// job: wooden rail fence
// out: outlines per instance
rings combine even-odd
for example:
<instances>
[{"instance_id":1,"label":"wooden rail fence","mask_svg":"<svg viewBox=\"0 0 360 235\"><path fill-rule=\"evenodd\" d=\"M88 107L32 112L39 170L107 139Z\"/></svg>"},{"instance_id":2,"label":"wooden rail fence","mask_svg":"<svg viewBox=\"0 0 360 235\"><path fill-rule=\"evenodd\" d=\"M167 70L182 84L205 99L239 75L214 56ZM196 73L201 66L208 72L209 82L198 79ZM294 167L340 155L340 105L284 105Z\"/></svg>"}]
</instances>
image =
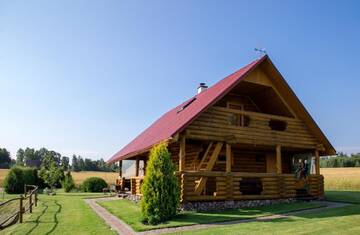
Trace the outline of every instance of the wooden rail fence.
<instances>
[{"instance_id":1,"label":"wooden rail fence","mask_svg":"<svg viewBox=\"0 0 360 235\"><path fill-rule=\"evenodd\" d=\"M0 202L0 230L12 225L19 221L21 224L23 221L23 214L27 212L32 213L33 206L37 206L38 196L37 198L38 190L38 186L32 185L25 185L24 190L25 193L16 198L10 199L4 202Z\"/></svg>"}]
</instances>

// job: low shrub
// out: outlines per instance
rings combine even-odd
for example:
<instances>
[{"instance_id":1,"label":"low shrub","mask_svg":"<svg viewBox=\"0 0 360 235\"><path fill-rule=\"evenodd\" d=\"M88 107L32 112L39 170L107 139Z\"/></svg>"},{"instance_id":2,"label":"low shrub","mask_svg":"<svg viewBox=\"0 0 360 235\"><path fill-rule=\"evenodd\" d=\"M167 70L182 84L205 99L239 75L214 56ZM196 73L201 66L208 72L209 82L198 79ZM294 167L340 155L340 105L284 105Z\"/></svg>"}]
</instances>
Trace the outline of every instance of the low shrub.
<instances>
[{"instance_id":1,"label":"low shrub","mask_svg":"<svg viewBox=\"0 0 360 235\"><path fill-rule=\"evenodd\" d=\"M85 192L102 192L103 189L108 187L107 183L102 178L96 177L89 177L91 178L87 178L82 184L82 190Z\"/></svg>"},{"instance_id":2,"label":"low shrub","mask_svg":"<svg viewBox=\"0 0 360 235\"><path fill-rule=\"evenodd\" d=\"M11 194L19 194L24 192L24 173L22 169L18 167L13 167L15 168L11 168L4 180L4 188L6 193Z\"/></svg>"},{"instance_id":3,"label":"low shrub","mask_svg":"<svg viewBox=\"0 0 360 235\"><path fill-rule=\"evenodd\" d=\"M65 176L64 178L65 179L61 181L61 184L64 189L65 192L69 192L73 189L75 188L75 184L72 176L70 172L71 171L68 171Z\"/></svg>"},{"instance_id":4,"label":"low shrub","mask_svg":"<svg viewBox=\"0 0 360 235\"><path fill-rule=\"evenodd\" d=\"M38 176L38 171L34 168L22 167L18 167L18 166L10 169L10 170L5 178L4 183L4 187L6 192L10 194L11 193L15 194L24 193L24 185L33 185L42 186L42 183L43 184L41 180Z\"/></svg>"}]
</instances>

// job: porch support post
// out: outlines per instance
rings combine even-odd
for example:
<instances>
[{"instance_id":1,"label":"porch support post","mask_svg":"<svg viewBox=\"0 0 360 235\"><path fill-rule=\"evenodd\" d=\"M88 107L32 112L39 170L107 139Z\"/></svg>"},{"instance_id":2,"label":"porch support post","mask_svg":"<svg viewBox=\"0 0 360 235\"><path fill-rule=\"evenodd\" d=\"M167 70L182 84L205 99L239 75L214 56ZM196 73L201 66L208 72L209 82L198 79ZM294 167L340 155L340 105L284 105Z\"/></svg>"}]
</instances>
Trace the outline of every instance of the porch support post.
<instances>
[{"instance_id":1,"label":"porch support post","mask_svg":"<svg viewBox=\"0 0 360 235\"><path fill-rule=\"evenodd\" d=\"M232 155L231 150L231 145L227 143L226 144L226 178L227 196L227 200L233 200L233 177L231 171L231 166L232 158L231 160Z\"/></svg>"},{"instance_id":2,"label":"porch support post","mask_svg":"<svg viewBox=\"0 0 360 235\"><path fill-rule=\"evenodd\" d=\"M120 160L119 163L119 178L122 178L122 160Z\"/></svg>"},{"instance_id":3,"label":"porch support post","mask_svg":"<svg viewBox=\"0 0 360 235\"><path fill-rule=\"evenodd\" d=\"M281 174L282 173L282 169L281 154L281 145L277 145L276 148L276 170L277 174Z\"/></svg>"},{"instance_id":4,"label":"porch support post","mask_svg":"<svg viewBox=\"0 0 360 235\"><path fill-rule=\"evenodd\" d=\"M139 176L139 161L140 161L138 157L136 159L136 174L135 172L136 177Z\"/></svg>"},{"instance_id":5,"label":"porch support post","mask_svg":"<svg viewBox=\"0 0 360 235\"><path fill-rule=\"evenodd\" d=\"M145 159L144 162L144 168L143 173L144 171L144 177L146 173L147 162L147 159Z\"/></svg>"},{"instance_id":6,"label":"porch support post","mask_svg":"<svg viewBox=\"0 0 360 235\"><path fill-rule=\"evenodd\" d=\"M226 172L229 173L231 172L231 146L230 144L226 144Z\"/></svg>"},{"instance_id":7,"label":"porch support post","mask_svg":"<svg viewBox=\"0 0 360 235\"><path fill-rule=\"evenodd\" d=\"M185 169L185 163L186 147L185 149L186 145L186 141L185 136L181 136L180 139L180 143L179 160L179 171L184 171Z\"/></svg>"},{"instance_id":8,"label":"porch support post","mask_svg":"<svg viewBox=\"0 0 360 235\"><path fill-rule=\"evenodd\" d=\"M315 150L315 167L316 175L320 175L320 160L319 151L317 150Z\"/></svg>"}]
</instances>

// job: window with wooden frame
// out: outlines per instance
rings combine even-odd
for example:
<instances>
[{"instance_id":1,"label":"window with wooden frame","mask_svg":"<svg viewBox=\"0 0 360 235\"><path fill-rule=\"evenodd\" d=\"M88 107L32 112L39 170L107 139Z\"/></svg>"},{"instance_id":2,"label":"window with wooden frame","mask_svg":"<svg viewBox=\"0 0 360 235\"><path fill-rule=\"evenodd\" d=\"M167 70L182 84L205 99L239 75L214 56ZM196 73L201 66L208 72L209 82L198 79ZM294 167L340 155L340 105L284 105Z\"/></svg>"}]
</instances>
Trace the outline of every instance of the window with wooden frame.
<instances>
[{"instance_id":1,"label":"window with wooden frame","mask_svg":"<svg viewBox=\"0 0 360 235\"><path fill-rule=\"evenodd\" d=\"M232 125L236 126L243 127L249 126L250 119L249 116L239 113L231 113L229 117L229 124ZM230 102L227 103L227 108L232 109L244 111L244 105L242 104L238 104Z\"/></svg>"}]
</instances>

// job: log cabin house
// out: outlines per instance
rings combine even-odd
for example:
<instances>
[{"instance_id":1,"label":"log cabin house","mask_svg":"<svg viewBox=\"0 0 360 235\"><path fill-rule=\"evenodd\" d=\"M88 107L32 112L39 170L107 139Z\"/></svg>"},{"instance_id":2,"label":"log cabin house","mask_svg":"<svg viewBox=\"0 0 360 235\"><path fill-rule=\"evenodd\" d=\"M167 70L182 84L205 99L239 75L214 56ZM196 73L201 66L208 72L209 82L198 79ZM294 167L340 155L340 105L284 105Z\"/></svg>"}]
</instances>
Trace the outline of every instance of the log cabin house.
<instances>
[{"instance_id":1,"label":"log cabin house","mask_svg":"<svg viewBox=\"0 0 360 235\"><path fill-rule=\"evenodd\" d=\"M166 113L110 159L108 163L119 162L120 170L117 186L121 189L128 188L132 194L141 195L141 185L144 175L149 151L153 145L163 141L167 141L181 189L181 202L272 199L291 198L310 196L316 198L324 197L324 180L319 169L319 156L334 155L336 151L286 82L267 55L249 64L208 88L202 82L195 96ZM135 176L128 179L123 178L121 169L123 160L135 160L136 171ZM307 177L296 177L297 168L300 161L306 162Z\"/></svg>"}]
</instances>

